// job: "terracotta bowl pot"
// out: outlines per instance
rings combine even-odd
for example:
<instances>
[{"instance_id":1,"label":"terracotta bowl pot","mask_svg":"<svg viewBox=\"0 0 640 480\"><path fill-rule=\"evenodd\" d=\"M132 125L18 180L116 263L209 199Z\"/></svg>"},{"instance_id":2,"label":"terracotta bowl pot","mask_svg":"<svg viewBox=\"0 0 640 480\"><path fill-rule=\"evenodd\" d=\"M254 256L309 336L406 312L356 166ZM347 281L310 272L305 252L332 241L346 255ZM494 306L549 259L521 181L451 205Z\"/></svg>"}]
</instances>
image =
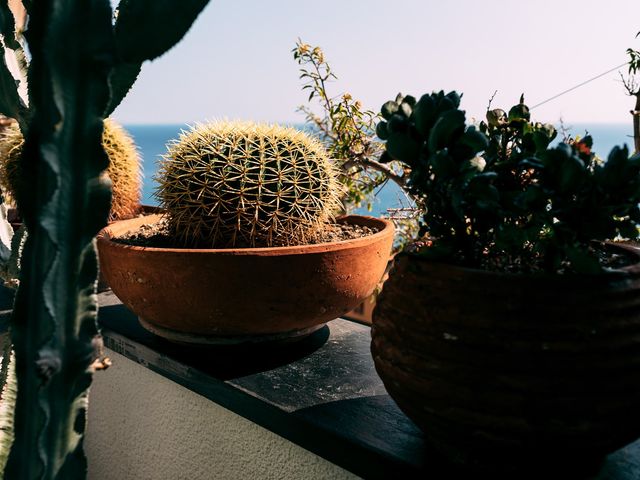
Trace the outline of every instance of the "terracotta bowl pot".
<instances>
[{"instance_id":1,"label":"terracotta bowl pot","mask_svg":"<svg viewBox=\"0 0 640 480\"><path fill-rule=\"evenodd\" d=\"M141 205L140 208L139 214L151 215L152 214L161 214L161 208L156 206L145 205ZM98 292L102 292L107 291L110 287L103 274L102 271L99 271L97 289Z\"/></svg>"},{"instance_id":2,"label":"terracotta bowl pot","mask_svg":"<svg viewBox=\"0 0 640 480\"><path fill-rule=\"evenodd\" d=\"M387 389L402 410L423 430L426 440L455 461L473 465L542 467L559 462L590 462L640 437L640 264L595 276L499 274L435 263L417 256L399 255L373 314L372 351L376 367ZM637 248L611 247L625 250L640 261Z\"/></svg>"},{"instance_id":3,"label":"terracotta bowl pot","mask_svg":"<svg viewBox=\"0 0 640 480\"><path fill-rule=\"evenodd\" d=\"M338 317L352 309L372 293L384 273L392 245L394 230L392 223L387 220L360 216L345 216L339 221L379 228L378 232L369 236L351 240L305 246L262 248L206 249L145 248L113 242L111 238L135 229L143 224L157 222L162 216L154 215L112 223L98 234L98 244L101 270L113 291L129 309L138 315L143 325L155 333L175 341L201 343L221 343L273 337L307 334L328 321Z\"/></svg>"}]
</instances>

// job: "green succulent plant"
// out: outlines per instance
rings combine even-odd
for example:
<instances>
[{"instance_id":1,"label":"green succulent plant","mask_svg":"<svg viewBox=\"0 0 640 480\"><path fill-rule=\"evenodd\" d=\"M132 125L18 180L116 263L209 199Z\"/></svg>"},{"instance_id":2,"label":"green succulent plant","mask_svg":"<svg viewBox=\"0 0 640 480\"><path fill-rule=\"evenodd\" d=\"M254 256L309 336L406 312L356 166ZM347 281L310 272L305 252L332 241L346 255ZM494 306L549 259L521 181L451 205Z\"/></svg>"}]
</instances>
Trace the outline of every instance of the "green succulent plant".
<instances>
[{"instance_id":1,"label":"green succulent plant","mask_svg":"<svg viewBox=\"0 0 640 480\"><path fill-rule=\"evenodd\" d=\"M140 211L141 186L141 178L140 159L138 151L133 140L123 127L111 119L105 119L102 144L109 158L109 165L106 173L111 181L112 187L112 199L109 220L113 221L130 218ZM11 204L19 205L19 191L29 192L28 183L28 177L21 175L21 160L24 138L17 122L14 122L0 133L0 186L7 202ZM20 185L23 181L27 185Z\"/></svg>"},{"instance_id":2,"label":"green succulent plant","mask_svg":"<svg viewBox=\"0 0 640 480\"><path fill-rule=\"evenodd\" d=\"M384 104L381 113L385 120L377 124L377 135L387 143L383 161L400 160L410 169L409 188L423 206L422 231L427 237L427 246L421 254L463 265L494 270L598 273L603 268L593 242L619 238L637 240L640 220L640 155L629 156L627 147L614 147L605 163L600 161L591 150L593 140L588 135L581 140L551 145L557 134L553 126L531 121L529 110L522 99L507 112L500 109L489 110L485 121L476 126L467 124L464 111L460 109L460 94L439 92L424 95L419 99L401 96Z\"/></svg>"},{"instance_id":3,"label":"green succulent plant","mask_svg":"<svg viewBox=\"0 0 640 480\"><path fill-rule=\"evenodd\" d=\"M304 243L321 229L326 222L332 219L340 204L341 187L334 167L321 144L304 133L291 128L242 122L216 122L198 126L182 134L178 140L171 144L159 168L156 196L167 213L168 224L172 236L179 242L188 246L215 247L293 245Z\"/></svg>"}]
</instances>

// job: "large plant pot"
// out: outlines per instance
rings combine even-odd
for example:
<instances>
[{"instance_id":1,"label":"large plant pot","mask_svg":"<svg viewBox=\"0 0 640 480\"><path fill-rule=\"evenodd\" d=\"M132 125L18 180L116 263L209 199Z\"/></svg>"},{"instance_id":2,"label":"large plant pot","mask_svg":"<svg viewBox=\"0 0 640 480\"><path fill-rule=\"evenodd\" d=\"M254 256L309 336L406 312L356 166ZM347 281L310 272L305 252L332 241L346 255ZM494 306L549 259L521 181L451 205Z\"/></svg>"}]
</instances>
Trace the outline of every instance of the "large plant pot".
<instances>
[{"instance_id":1,"label":"large plant pot","mask_svg":"<svg viewBox=\"0 0 640 480\"><path fill-rule=\"evenodd\" d=\"M161 208L156 206L145 205L141 205L140 208L139 214L149 215L154 214L161 214ZM110 287L104 276L101 269L98 276L97 291L102 292L107 291Z\"/></svg>"},{"instance_id":2,"label":"large plant pot","mask_svg":"<svg viewBox=\"0 0 640 480\"><path fill-rule=\"evenodd\" d=\"M399 255L373 314L372 351L377 370L390 394L401 408L423 430L426 440L456 462L491 468L545 468L551 464L590 463L640 437L640 268L638 264L597 276L530 276L493 273L434 263L417 256ZM640 260L637 251L630 247L622 247Z\"/></svg>"},{"instance_id":3,"label":"large plant pot","mask_svg":"<svg viewBox=\"0 0 640 480\"><path fill-rule=\"evenodd\" d=\"M159 214L112 223L97 235L101 270L113 291L129 309L138 315L143 326L157 334L176 341L200 343L221 343L273 339L307 334L327 322L349 311L372 293L384 273L393 240L393 225L387 220L358 216L346 216L340 221L379 228L379 232L363 238L323 244L289 247L226 249L192 249L144 248L113 242L111 238L158 220Z\"/></svg>"}]
</instances>

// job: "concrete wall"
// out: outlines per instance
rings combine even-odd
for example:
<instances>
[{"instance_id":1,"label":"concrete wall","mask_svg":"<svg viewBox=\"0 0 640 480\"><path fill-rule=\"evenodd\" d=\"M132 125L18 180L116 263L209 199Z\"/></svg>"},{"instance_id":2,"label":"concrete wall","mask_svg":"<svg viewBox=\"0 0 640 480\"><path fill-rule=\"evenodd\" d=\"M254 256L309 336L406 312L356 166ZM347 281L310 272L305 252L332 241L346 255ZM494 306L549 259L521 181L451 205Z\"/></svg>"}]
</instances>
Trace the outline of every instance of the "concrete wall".
<instances>
[{"instance_id":1,"label":"concrete wall","mask_svg":"<svg viewBox=\"0 0 640 480\"><path fill-rule=\"evenodd\" d=\"M89 480L98 480L263 479L353 479L358 477L304 449L114 352L108 351L114 365L107 370L96 374L90 395L89 419L86 446L89 463Z\"/></svg>"}]
</instances>

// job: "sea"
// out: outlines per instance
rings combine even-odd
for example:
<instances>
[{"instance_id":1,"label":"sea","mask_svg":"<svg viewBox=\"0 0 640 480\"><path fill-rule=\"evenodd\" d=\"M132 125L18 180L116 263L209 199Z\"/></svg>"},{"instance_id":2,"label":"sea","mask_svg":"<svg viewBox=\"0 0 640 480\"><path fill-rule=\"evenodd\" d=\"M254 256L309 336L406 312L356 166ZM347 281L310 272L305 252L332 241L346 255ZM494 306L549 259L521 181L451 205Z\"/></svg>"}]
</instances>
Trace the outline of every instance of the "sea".
<instances>
[{"instance_id":1,"label":"sea","mask_svg":"<svg viewBox=\"0 0 640 480\"><path fill-rule=\"evenodd\" d=\"M155 187L154 179L159 159L167 150L167 145L172 139L177 139L181 131L190 128L186 125L136 125L124 125L132 136L141 154L143 165L143 204L150 205L157 205L157 201L153 195ZM605 158L610 150L616 145L620 146L626 144L632 149L633 145L632 126L630 121L629 124L578 124L564 125L572 136L583 136L587 133L591 135L594 141L593 149L600 157ZM389 208L401 208L410 206L410 202L404 193L392 182L388 182L377 191L370 210L365 206L358 209L353 213L377 216L385 214ZM294 127L305 130L304 125L294 125Z\"/></svg>"}]
</instances>

